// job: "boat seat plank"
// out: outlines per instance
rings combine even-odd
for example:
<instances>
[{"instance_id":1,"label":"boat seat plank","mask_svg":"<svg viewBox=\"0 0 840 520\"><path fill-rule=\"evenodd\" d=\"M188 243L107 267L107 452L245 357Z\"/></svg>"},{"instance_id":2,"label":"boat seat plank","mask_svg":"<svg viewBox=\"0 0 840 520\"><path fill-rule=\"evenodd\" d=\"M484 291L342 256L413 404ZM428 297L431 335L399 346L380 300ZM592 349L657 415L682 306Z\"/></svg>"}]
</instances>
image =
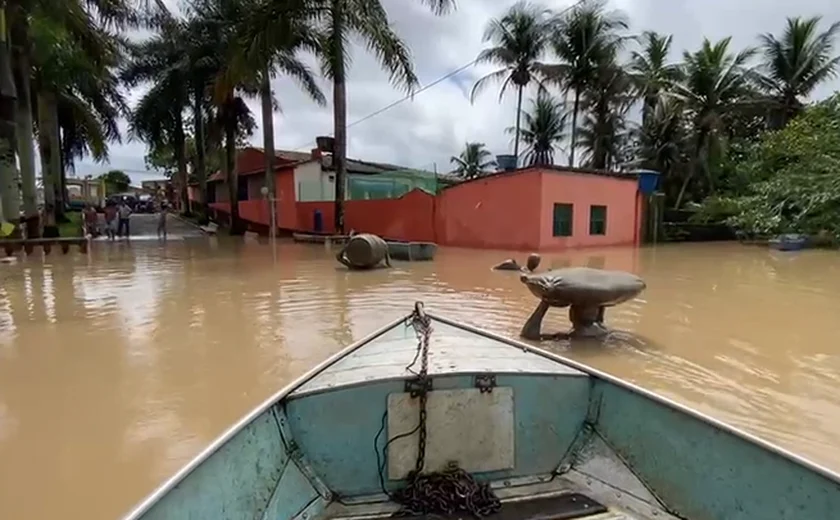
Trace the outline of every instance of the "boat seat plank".
<instances>
[{"instance_id":1,"label":"boat seat plank","mask_svg":"<svg viewBox=\"0 0 840 520\"><path fill-rule=\"evenodd\" d=\"M585 373L534 353L479 335L474 334L434 320L429 347L429 375L436 376L470 373L533 374L588 377ZM417 349L417 338L412 328L398 325L332 365L305 383L291 394L292 399L317 392L376 380L409 378L415 375L405 368L414 360ZM419 371L419 364L413 369Z\"/></svg>"}]
</instances>

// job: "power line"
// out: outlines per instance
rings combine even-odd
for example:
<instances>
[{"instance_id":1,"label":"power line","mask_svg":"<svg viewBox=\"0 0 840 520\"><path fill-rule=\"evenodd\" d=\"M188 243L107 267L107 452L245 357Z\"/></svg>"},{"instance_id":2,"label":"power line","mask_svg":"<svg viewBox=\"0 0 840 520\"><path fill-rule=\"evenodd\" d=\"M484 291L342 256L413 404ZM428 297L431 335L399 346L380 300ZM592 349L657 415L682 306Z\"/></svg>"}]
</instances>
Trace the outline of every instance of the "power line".
<instances>
[{"instance_id":1,"label":"power line","mask_svg":"<svg viewBox=\"0 0 840 520\"><path fill-rule=\"evenodd\" d=\"M454 70L413 92L345 126L348 129L359 124L393 108L398 105L429 89L450 78L462 72L476 63L478 59L475 59L470 62ZM291 150L298 150L313 142L309 141L300 146L294 148ZM334 132L330 132L329 136L333 136Z\"/></svg>"},{"instance_id":2,"label":"power line","mask_svg":"<svg viewBox=\"0 0 840 520\"><path fill-rule=\"evenodd\" d=\"M345 127L348 129L389 110L400 104L429 89L475 65L478 60L476 58L469 62L426 85L417 90L349 124ZM554 16L559 16L564 14L572 9L589 1L590 0L578 0L557 12ZM299 150L312 143L312 140L292 149L294 151ZM334 132L327 134L332 137Z\"/></svg>"}]
</instances>

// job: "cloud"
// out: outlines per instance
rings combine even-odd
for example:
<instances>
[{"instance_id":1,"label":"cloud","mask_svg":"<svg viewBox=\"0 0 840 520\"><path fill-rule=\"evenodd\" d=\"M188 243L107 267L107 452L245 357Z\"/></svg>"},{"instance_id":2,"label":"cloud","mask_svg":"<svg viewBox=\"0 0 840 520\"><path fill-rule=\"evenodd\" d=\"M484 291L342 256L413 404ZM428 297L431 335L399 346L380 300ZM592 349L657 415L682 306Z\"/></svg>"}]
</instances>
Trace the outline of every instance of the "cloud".
<instances>
[{"instance_id":1,"label":"cloud","mask_svg":"<svg viewBox=\"0 0 840 520\"><path fill-rule=\"evenodd\" d=\"M515 95L511 90L500 104L497 87L487 88L472 105L467 97L475 80L494 69L483 66L470 68L398 105L349 129L348 156L365 160L389 162L414 167L448 171L450 156L458 154L466 141L482 141L495 153L509 152L513 145L504 129L514 123ZM834 0L739 0L613 0L609 6L625 11L629 19L632 33L653 30L674 35L673 60L678 60L684 50L696 50L704 37L714 40L731 36L733 50L757 44L757 34L782 31L786 17L822 15L826 24L840 19L840 4ZM483 47L482 36L488 19L500 15L514 0L458 0L458 9L450 15L437 18L417 0L383 0L395 30L408 43L421 84L426 85L472 61ZM332 107L319 107L309 100L291 80L280 77L272 82L283 112L274 114L276 148L307 150L313 147L315 136L332 134ZM348 84L348 122L352 123L404 97L404 93L392 86L374 58L355 42ZM135 170L143 169L144 145L137 143L112 146L111 167ZM820 87L815 97L825 97L840 87L840 82L834 81ZM80 164L79 171L107 170L109 166ZM543 4L558 10L569 5L572 1L552 1ZM261 125L251 140L255 145L262 146ZM253 99L249 103L259 120L259 103ZM331 85L322 81L325 94L331 99Z\"/></svg>"}]
</instances>

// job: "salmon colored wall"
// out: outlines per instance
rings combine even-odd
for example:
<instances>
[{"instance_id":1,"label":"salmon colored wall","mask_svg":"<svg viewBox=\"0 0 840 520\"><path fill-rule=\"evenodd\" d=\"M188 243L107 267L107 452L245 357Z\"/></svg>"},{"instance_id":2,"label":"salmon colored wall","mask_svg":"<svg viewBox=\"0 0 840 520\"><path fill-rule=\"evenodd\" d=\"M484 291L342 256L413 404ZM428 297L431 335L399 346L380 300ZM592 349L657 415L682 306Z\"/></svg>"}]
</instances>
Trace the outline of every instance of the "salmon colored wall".
<instances>
[{"instance_id":1,"label":"salmon colored wall","mask_svg":"<svg viewBox=\"0 0 840 520\"><path fill-rule=\"evenodd\" d=\"M551 250L597 246L637 244L639 224L637 181L596 175L533 169L496 175L450 187L436 197L421 190L414 190L397 199L345 201L345 227L360 232L373 233L389 239L435 242L447 246L518 250ZM277 228L296 231L314 231L314 211L321 210L324 233L334 233L334 203L330 201L296 202L294 168L290 165L278 169L276 181ZM572 237L553 237L553 207L555 203L574 203L573 232ZM268 226L270 219L267 203L261 198L238 203L242 219ZM607 235L589 236L589 207L594 204L607 206ZM262 166L262 151L242 151L242 165ZM227 214L229 205L220 197L213 207Z\"/></svg>"},{"instance_id":2,"label":"salmon colored wall","mask_svg":"<svg viewBox=\"0 0 840 520\"><path fill-rule=\"evenodd\" d=\"M538 249L540 241L540 172L535 170L519 173L503 174L450 187L438 195L438 205L435 223L437 242L443 245L463 247L510 249Z\"/></svg>"},{"instance_id":3,"label":"salmon colored wall","mask_svg":"<svg viewBox=\"0 0 840 520\"><path fill-rule=\"evenodd\" d=\"M345 201L345 229L377 234L385 238L415 241L436 241L434 227L435 197L422 190L414 190L397 199L355 200ZM325 232L330 233L334 232L334 202L297 202L298 231L314 231L314 211L321 210Z\"/></svg>"},{"instance_id":4,"label":"salmon colored wall","mask_svg":"<svg viewBox=\"0 0 840 520\"><path fill-rule=\"evenodd\" d=\"M276 176L275 184L277 207L277 227L284 229L294 230L298 229L298 213L295 200L295 191L294 168L283 168Z\"/></svg>"},{"instance_id":5,"label":"salmon colored wall","mask_svg":"<svg viewBox=\"0 0 840 520\"><path fill-rule=\"evenodd\" d=\"M638 226L636 211L637 180L584 174L543 171L541 175L540 233L539 248L543 250L555 250L569 248L635 244ZM553 237L553 209L555 203L573 203L573 228L571 237ZM589 235L590 214L590 205L607 205L606 235Z\"/></svg>"}]
</instances>

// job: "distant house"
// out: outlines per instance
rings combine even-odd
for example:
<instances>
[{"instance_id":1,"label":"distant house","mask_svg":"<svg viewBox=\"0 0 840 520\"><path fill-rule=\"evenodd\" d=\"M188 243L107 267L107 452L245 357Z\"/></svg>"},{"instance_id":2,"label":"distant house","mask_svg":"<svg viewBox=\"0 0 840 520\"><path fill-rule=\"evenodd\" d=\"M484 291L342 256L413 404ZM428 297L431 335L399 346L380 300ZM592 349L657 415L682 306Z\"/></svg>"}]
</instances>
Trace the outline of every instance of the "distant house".
<instances>
[{"instance_id":1,"label":"distant house","mask_svg":"<svg viewBox=\"0 0 840 520\"><path fill-rule=\"evenodd\" d=\"M171 184L169 179L164 178L160 179L147 180L141 181L141 190L149 194L154 194L158 193L162 189L166 189L167 186Z\"/></svg>"}]
</instances>

